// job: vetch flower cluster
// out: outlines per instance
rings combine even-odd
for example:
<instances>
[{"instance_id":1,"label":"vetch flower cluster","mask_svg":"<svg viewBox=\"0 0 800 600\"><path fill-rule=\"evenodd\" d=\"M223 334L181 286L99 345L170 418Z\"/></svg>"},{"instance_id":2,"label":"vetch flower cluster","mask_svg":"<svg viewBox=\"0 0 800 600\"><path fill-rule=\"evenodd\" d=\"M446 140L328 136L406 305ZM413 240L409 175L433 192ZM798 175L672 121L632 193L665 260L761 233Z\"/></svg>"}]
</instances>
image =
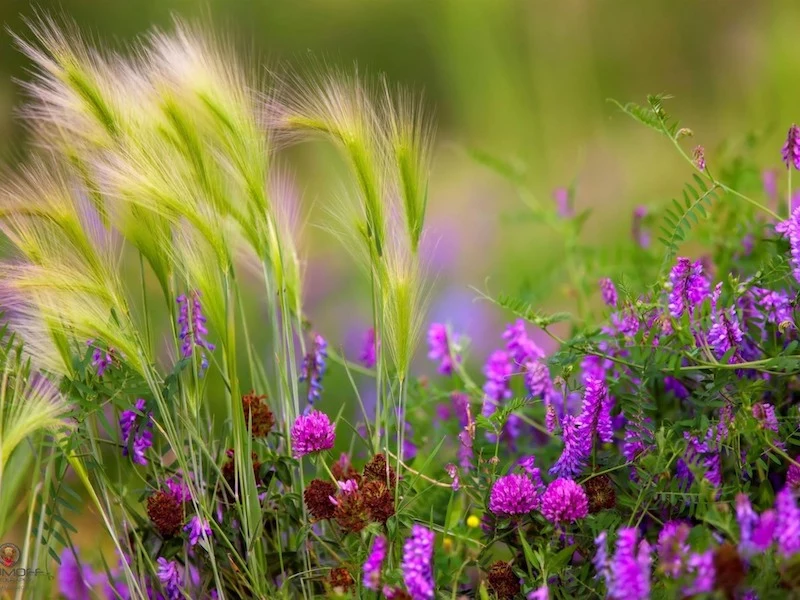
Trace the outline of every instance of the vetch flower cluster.
<instances>
[{"instance_id":1,"label":"vetch flower cluster","mask_svg":"<svg viewBox=\"0 0 800 600\"><path fill-rule=\"evenodd\" d=\"M435 591L432 564L434 540L434 533L425 527L417 524L412 527L411 535L406 540L403 549L403 557L401 565L405 586L412 600L433 600Z\"/></svg>"},{"instance_id":2,"label":"vetch flower cluster","mask_svg":"<svg viewBox=\"0 0 800 600\"><path fill-rule=\"evenodd\" d=\"M207 341L206 337L208 333L206 326L207 319L203 314L199 291L193 291L189 298L182 294L176 300L179 306L179 314L177 322L179 327L179 337L182 342L181 351L184 358L191 357L196 347L201 351L201 374L209 365L206 351L211 352L215 349L215 345Z\"/></svg>"},{"instance_id":3,"label":"vetch flower cluster","mask_svg":"<svg viewBox=\"0 0 800 600\"><path fill-rule=\"evenodd\" d=\"M327 342L320 334L314 334L312 346L310 350L303 359L299 381L308 383L308 389L307 398L309 410L312 405L319 399L322 389L322 379L327 367Z\"/></svg>"},{"instance_id":4,"label":"vetch flower cluster","mask_svg":"<svg viewBox=\"0 0 800 600\"><path fill-rule=\"evenodd\" d=\"M126 410L121 413L119 421L121 433L122 450L123 456L127 456L132 450L132 461L145 467L148 463L145 453L153 445L152 436L153 421L151 413L146 413L146 400L139 398L136 402L133 409Z\"/></svg>"}]
</instances>

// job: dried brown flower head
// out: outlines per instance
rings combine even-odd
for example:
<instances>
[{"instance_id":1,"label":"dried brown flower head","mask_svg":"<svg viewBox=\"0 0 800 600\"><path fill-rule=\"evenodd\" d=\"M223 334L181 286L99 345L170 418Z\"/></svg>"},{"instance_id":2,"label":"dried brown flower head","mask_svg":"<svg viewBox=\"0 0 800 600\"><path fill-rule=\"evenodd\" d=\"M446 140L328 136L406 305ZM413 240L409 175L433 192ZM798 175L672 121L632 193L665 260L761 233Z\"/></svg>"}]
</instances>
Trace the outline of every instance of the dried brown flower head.
<instances>
[{"instance_id":1,"label":"dried brown flower head","mask_svg":"<svg viewBox=\"0 0 800 600\"><path fill-rule=\"evenodd\" d=\"M396 474L393 468L387 462L385 455L381 453L375 455L364 467L363 474L365 480L381 481L388 484L390 488L394 488L396 481Z\"/></svg>"},{"instance_id":2,"label":"dried brown flower head","mask_svg":"<svg viewBox=\"0 0 800 600\"><path fill-rule=\"evenodd\" d=\"M729 542L725 542L717 548L714 553L715 583L716 588L722 592L726 598L734 599L736 590L745 578L745 565L738 553L737 548Z\"/></svg>"},{"instance_id":3,"label":"dried brown flower head","mask_svg":"<svg viewBox=\"0 0 800 600\"><path fill-rule=\"evenodd\" d=\"M371 519L376 522L385 523L395 512L394 494L389 489L384 481L371 480L366 482L361 489L361 493L363 497L364 503Z\"/></svg>"},{"instance_id":4,"label":"dried brown flower head","mask_svg":"<svg viewBox=\"0 0 800 600\"><path fill-rule=\"evenodd\" d=\"M233 449L227 449L226 454L230 459L222 466L222 474L231 489L235 489L235 458ZM251 454L253 465L253 471L256 481L259 482L259 472L261 465L255 452Z\"/></svg>"},{"instance_id":5,"label":"dried brown flower head","mask_svg":"<svg viewBox=\"0 0 800 600\"><path fill-rule=\"evenodd\" d=\"M339 567L331 569L328 581L331 587L332 588L340 593L346 592L355 588L355 582L346 567Z\"/></svg>"},{"instance_id":6,"label":"dried brown flower head","mask_svg":"<svg viewBox=\"0 0 800 600\"><path fill-rule=\"evenodd\" d=\"M356 471L351 462L349 456L343 453L338 461L331 466L331 472L337 481L345 481L353 479L359 484L361 484L361 475Z\"/></svg>"},{"instance_id":7,"label":"dried brown flower head","mask_svg":"<svg viewBox=\"0 0 800 600\"><path fill-rule=\"evenodd\" d=\"M313 517L320 520L333 518L336 506L330 499L335 496L338 490L336 486L332 483L318 479L313 479L306 488L303 495L306 506Z\"/></svg>"},{"instance_id":8,"label":"dried brown flower head","mask_svg":"<svg viewBox=\"0 0 800 600\"><path fill-rule=\"evenodd\" d=\"M251 425L251 433L254 438L263 438L267 436L273 428L275 421L274 415L265 401L267 395L257 395L254 390L242 397L242 404L244 412L245 422Z\"/></svg>"},{"instance_id":9,"label":"dried brown flower head","mask_svg":"<svg viewBox=\"0 0 800 600\"><path fill-rule=\"evenodd\" d=\"M347 532L358 533L366 526L369 516L360 491L350 493L341 493L335 498L337 503L334 513L334 518L339 526Z\"/></svg>"},{"instance_id":10,"label":"dried brown flower head","mask_svg":"<svg viewBox=\"0 0 800 600\"><path fill-rule=\"evenodd\" d=\"M608 510L616 507L616 495L612 480L607 475L601 475L590 479L583 485L588 499L589 513L594 514L603 510Z\"/></svg>"},{"instance_id":11,"label":"dried brown flower head","mask_svg":"<svg viewBox=\"0 0 800 600\"><path fill-rule=\"evenodd\" d=\"M499 599L509 599L513 598L519 594L521 590L519 578L514 573L510 563L502 561L496 561L490 568L488 575L488 582L490 587Z\"/></svg>"},{"instance_id":12,"label":"dried brown flower head","mask_svg":"<svg viewBox=\"0 0 800 600\"><path fill-rule=\"evenodd\" d=\"M179 533L184 523L184 512L183 505L172 493L161 490L148 497L146 505L147 513L150 519L161 536L165 538L169 538Z\"/></svg>"}]
</instances>

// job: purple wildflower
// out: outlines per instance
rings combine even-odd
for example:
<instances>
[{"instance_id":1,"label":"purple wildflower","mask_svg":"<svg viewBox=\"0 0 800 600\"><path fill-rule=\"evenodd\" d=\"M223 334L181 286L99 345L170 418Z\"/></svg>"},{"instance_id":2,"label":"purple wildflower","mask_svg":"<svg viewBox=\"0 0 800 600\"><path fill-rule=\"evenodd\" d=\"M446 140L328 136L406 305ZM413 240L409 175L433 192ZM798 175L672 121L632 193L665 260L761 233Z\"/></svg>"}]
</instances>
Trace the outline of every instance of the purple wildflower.
<instances>
[{"instance_id":1,"label":"purple wildflower","mask_svg":"<svg viewBox=\"0 0 800 600\"><path fill-rule=\"evenodd\" d=\"M744 335L734 307L719 310L718 303L722 284L720 283L715 287L712 297L712 324L708 336L708 343L717 357L721 359L729 350L734 350L728 362L738 362Z\"/></svg>"},{"instance_id":2,"label":"purple wildflower","mask_svg":"<svg viewBox=\"0 0 800 600\"><path fill-rule=\"evenodd\" d=\"M706 163L704 151L704 146L699 145L694 148L692 157L694 163L698 170L703 171L706 169Z\"/></svg>"},{"instance_id":3,"label":"purple wildflower","mask_svg":"<svg viewBox=\"0 0 800 600\"><path fill-rule=\"evenodd\" d=\"M777 433L779 432L779 424L775 413L775 409L773 405L769 403L759 402L753 405L752 410L753 417L757 419L762 427Z\"/></svg>"},{"instance_id":4,"label":"purple wildflower","mask_svg":"<svg viewBox=\"0 0 800 600\"><path fill-rule=\"evenodd\" d=\"M382 565L387 553L387 540L383 535L379 535L374 539L370 553L364 563L363 568L364 575L363 584L365 588L376 591L379 589L381 576Z\"/></svg>"},{"instance_id":5,"label":"purple wildflower","mask_svg":"<svg viewBox=\"0 0 800 600\"><path fill-rule=\"evenodd\" d=\"M145 453L152 445L152 412L145 415L146 401L140 398L136 402L133 409L126 410L121 413L119 421L123 448L123 456L128 456L130 449L133 454L132 461L143 466L148 464Z\"/></svg>"},{"instance_id":6,"label":"purple wildflower","mask_svg":"<svg viewBox=\"0 0 800 600\"><path fill-rule=\"evenodd\" d=\"M168 561L162 557L157 558L157 576L163 587L167 600L180 600L184 597L182 592L182 588L184 584L178 565L176 561Z\"/></svg>"},{"instance_id":7,"label":"purple wildflower","mask_svg":"<svg viewBox=\"0 0 800 600\"><path fill-rule=\"evenodd\" d=\"M179 306L178 324L180 328L179 336L182 341L181 350L184 358L191 357L195 348L200 348L201 356L201 374L208 366L206 351L211 352L215 349L215 345L207 341L205 336L209 333L206 327L207 320L202 311L199 291L192 291L191 296L191 303L183 293L176 300Z\"/></svg>"},{"instance_id":8,"label":"purple wildflower","mask_svg":"<svg viewBox=\"0 0 800 600\"><path fill-rule=\"evenodd\" d=\"M377 352L380 345L376 337L374 328L368 329L365 337L364 344L360 357L361 363L367 368L372 368L375 366L377 358Z\"/></svg>"},{"instance_id":9,"label":"purple wildflower","mask_svg":"<svg viewBox=\"0 0 800 600\"><path fill-rule=\"evenodd\" d=\"M800 457L795 457L794 462L790 463L787 472L786 482L786 486L796 490L800 489L800 467L797 462Z\"/></svg>"},{"instance_id":10,"label":"purple wildflower","mask_svg":"<svg viewBox=\"0 0 800 600\"><path fill-rule=\"evenodd\" d=\"M322 390L322 378L326 370L327 362L327 342L320 334L314 334L312 346L310 350L303 359L299 381L302 382L308 382L308 390L307 399L310 408L319 398Z\"/></svg>"},{"instance_id":11,"label":"purple wildflower","mask_svg":"<svg viewBox=\"0 0 800 600\"><path fill-rule=\"evenodd\" d=\"M610 565L610 574L611 584L608 590L609 597L637 600L647 600L650 596L650 576L651 552L649 544L643 539L637 546L638 532L636 528L621 528L618 532L616 550Z\"/></svg>"},{"instance_id":12,"label":"purple wildflower","mask_svg":"<svg viewBox=\"0 0 800 600\"><path fill-rule=\"evenodd\" d=\"M538 493L533 481L526 475L514 473L497 478L492 487L488 507L491 512L497 515L518 515L530 513L539 505Z\"/></svg>"},{"instance_id":13,"label":"purple wildflower","mask_svg":"<svg viewBox=\"0 0 800 600\"><path fill-rule=\"evenodd\" d=\"M95 369L98 377L102 377L107 369L114 363L113 352L111 349L104 350L98 346L94 345L94 340L88 340L86 345L93 347L91 364Z\"/></svg>"},{"instance_id":14,"label":"purple wildflower","mask_svg":"<svg viewBox=\"0 0 800 600\"><path fill-rule=\"evenodd\" d=\"M445 466L445 470L452 479L452 490L457 492L460 488L460 482L458 474L458 467L454 464L450 463Z\"/></svg>"},{"instance_id":15,"label":"purple wildflower","mask_svg":"<svg viewBox=\"0 0 800 600\"><path fill-rule=\"evenodd\" d=\"M586 517L588 513L588 501L584 488L571 479L559 478L550 483L542 496L540 510L547 520L553 523L573 522Z\"/></svg>"},{"instance_id":16,"label":"purple wildflower","mask_svg":"<svg viewBox=\"0 0 800 600\"><path fill-rule=\"evenodd\" d=\"M736 516L740 532L739 552L745 557L749 557L756 553L756 549L752 541L754 527L759 521L758 516L753 509L750 501L747 495L743 493L739 493L736 498Z\"/></svg>"},{"instance_id":17,"label":"purple wildflower","mask_svg":"<svg viewBox=\"0 0 800 600\"><path fill-rule=\"evenodd\" d=\"M560 186L553 191L553 197L556 203L557 212L560 217L567 219L573 217L572 195L568 189Z\"/></svg>"},{"instance_id":18,"label":"purple wildflower","mask_svg":"<svg viewBox=\"0 0 800 600\"><path fill-rule=\"evenodd\" d=\"M183 477L179 475L175 479L169 478L165 481L165 485L171 494L175 497L177 501L182 503L187 502L191 499L191 494L189 488L183 480Z\"/></svg>"},{"instance_id":19,"label":"purple wildflower","mask_svg":"<svg viewBox=\"0 0 800 600\"><path fill-rule=\"evenodd\" d=\"M618 295L615 287L611 279L607 278L600 279L600 286L602 298L605 304L611 307L615 307L618 302Z\"/></svg>"},{"instance_id":20,"label":"purple wildflower","mask_svg":"<svg viewBox=\"0 0 800 600\"><path fill-rule=\"evenodd\" d=\"M601 531L595 539L596 553L592 561L597 572L597 578L602 577L606 584L607 589L610 590L612 584L610 567L607 549L607 535L605 531Z\"/></svg>"},{"instance_id":21,"label":"purple wildflower","mask_svg":"<svg viewBox=\"0 0 800 600\"><path fill-rule=\"evenodd\" d=\"M205 538L210 538L212 534L212 530L208 521L196 515L191 518L189 523L184 527L184 531L188 532L189 536L189 545L194 546Z\"/></svg>"},{"instance_id":22,"label":"purple wildflower","mask_svg":"<svg viewBox=\"0 0 800 600\"><path fill-rule=\"evenodd\" d=\"M650 244L650 235L649 231L643 228L644 219L647 215L647 208L644 206L637 206L634 210L633 214L632 231L632 236L636 244L642 248L648 248Z\"/></svg>"},{"instance_id":23,"label":"purple wildflower","mask_svg":"<svg viewBox=\"0 0 800 600\"><path fill-rule=\"evenodd\" d=\"M800 206L792 211L790 218L775 225L776 232L786 235L790 244L791 262L794 278L800 283Z\"/></svg>"},{"instance_id":24,"label":"purple wildflower","mask_svg":"<svg viewBox=\"0 0 800 600\"><path fill-rule=\"evenodd\" d=\"M335 430L326 414L316 410L312 410L308 414L298 416L291 430L291 437L294 457L299 458L305 455L331 449L335 441Z\"/></svg>"},{"instance_id":25,"label":"purple wildflower","mask_svg":"<svg viewBox=\"0 0 800 600\"><path fill-rule=\"evenodd\" d=\"M763 552L769 549L777 535L777 527L778 519L776 511L771 509L763 512L758 521L752 533L752 544L754 549L758 552Z\"/></svg>"},{"instance_id":26,"label":"purple wildflower","mask_svg":"<svg viewBox=\"0 0 800 600\"><path fill-rule=\"evenodd\" d=\"M349 479L345 481L338 481L337 484L343 495L355 495L358 491L358 483L356 479Z\"/></svg>"},{"instance_id":27,"label":"purple wildflower","mask_svg":"<svg viewBox=\"0 0 800 600\"><path fill-rule=\"evenodd\" d=\"M427 337L429 349L428 358L434 361L439 361L438 372L444 375L451 375L456 365L461 363L461 357L458 353L457 340L450 340L447 326L441 323L434 323L430 326Z\"/></svg>"},{"instance_id":28,"label":"purple wildflower","mask_svg":"<svg viewBox=\"0 0 800 600\"><path fill-rule=\"evenodd\" d=\"M526 597L527 600L549 600L549 590L547 585L543 585L537 589L528 593Z\"/></svg>"},{"instance_id":29,"label":"purple wildflower","mask_svg":"<svg viewBox=\"0 0 800 600\"><path fill-rule=\"evenodd\" d=\"M97 576L89 565L79 565L75 555L72 550L65 547L60 556L60 565L57 578L59 591L62 597L66 600L89 600L93 597L92 588L98 581Z\"/></svg>"},{"instance_id":30,"label":"purple wildflower","mask_svg":"<svg viewBox=\"0 0 800 600\"><path fill-rule=\"evenodd\" d=\"M553 385L550 377L550 373L546 364L538 361L530 361L525 364L525 371L524 378L526 387L529 393L533 397L541 397L547 402Z\"/></svg>"},{"instance_id":31,"label":"purple wildflower","mask_svg":"<svg viewBox=\"0 0 800 600\"><path fill-rule=\"evenodd\" d=\"M542 493L544 490L544 485L541 476L541 470L535 466L535 456L529 455L530 456L523 457L518 461L518 465L525 471L533 483L538 493Z\"/></svg>"},{"instance_id":32,"label":"purple wildflower","mask_svg":"<svg viewBox=\"0 0 800 600\"><path fill-rule=\"evenodd\" d=\"M683 568L683 562L690 549L687 543L690 529L686 523L678 521L668 521L664 525L658 537L657 548L660 568L669 576L675 578L679 577Z\"/></svg>"},{"instance_id":33,"label":"purple wildflower","mask_svg":"<svg viewBox=\"0 0 800 600\"><path fill-rule=\"evenodd\" d=\"M580 427L577 419L571 415L566 415L562 420L562 435L565 446L560 456L550 469L550 474L562 477L573 477L578 475L583 469L585 464L586 456L583 451L584 446L582 442Z\"/></svg>"},{"instance_id":34,"label":"purple wildflower","mask_svg":"<svg viewBox=\"0 0 800 600\"><path fill-rule=\"evenodd\" d=\"M513 372L513 366L508 353L504 351L499 350L492 353L484 366L484 370L487 380L483 388L485 395L483 408L482 412L484 416L489 416L493 414L501 401L509 398L513 395L510 386L510 378Z\"/></svg>"},{"instance_id":35,"label":"purple wildflower","mask_svg":"<svg viewBox=\"0 0 800 600\"><path fill-rule=\"evenodd\" d=\"M595 433L602 443L610 443L613 438L613 429L611 421L611 412L613 408L613 399L609 394L605 380L589 376L586 381L582 411L578 418L580 434L584 456L588 457L591 453Z\"/></svg>"},{"instance_id":36,"label":"purple wildflower","mask_svg":"<svg viewBox=\"0 0 800 600\"><path fill-rule=\"evenodd\" d=\"M699 260L692 264L688 258L680 257L670 273L668 289L669 293L668 307L671 315L676 319L681 317L687 310L691 316L695 306L699 304L708 296L710 289L709 281L703 274L702 264Z\"/></svg>"},{"instance_id":37,"label":"purple wildflower","mask_svg":"<svg viewBox=\"0 0 800 600\"><path fill-rule=\"evenodd\" d=\"M786 141L781 150L782 159L788 170L793 166L796 170L800 170L800 129L796 124L792 124L788 131Z\"/></svg>"},{"instance_id":38,"label":"purple wildflower","mask_svg":"<svg viewBox=\"0 0 800 600\"><path fill-rule=\"evenodd\" d=\"M523 320L519 319L513 324L509 324L503 334L503 339L505 339L507 344L506 348L514 363L521 366L530 361L541 359L545 357L544 351L529 337L525 328L525 324Z\"/></svg>"},{"instance_id":39,"label":"purple wildflower","mask_svg":"<svg viewBox=\"0 0 800 600\"><path fill-rule=\"evenodd\" d=\"M779 553L784 558L790 558L800 551L800 513L793 490L788 487L784 487L776 496L775 508L777 516L777 520L776 539Z\"/></svg>"},{"instance_id":40,"label":"purple wildflower","mask_svg":"<svg viewBox=\"0 0 800 600\"><path fill-rule=\"evenodd\" d=\"M434 540L434 533L423 526L416 524L412 528L412 532L405 542L403 549L403 557L401 567L406 588L412 600L434 600L434 583L432 569L432 560Z\"/></svg>"},{"instance_id":41,"label":"purple wildflower","mask_svg":"<svg viewBox=\"0 0 800 600\"><path fill-rule=\"evenodd\" d=\"M695 575L690 586L684 590L684 594L688 596L711 593L714 589L716 571L714 565L714 550L709 550L702 553L693 553L689 558L687 562L687 571Z\"/></svg>"}]
</instances>

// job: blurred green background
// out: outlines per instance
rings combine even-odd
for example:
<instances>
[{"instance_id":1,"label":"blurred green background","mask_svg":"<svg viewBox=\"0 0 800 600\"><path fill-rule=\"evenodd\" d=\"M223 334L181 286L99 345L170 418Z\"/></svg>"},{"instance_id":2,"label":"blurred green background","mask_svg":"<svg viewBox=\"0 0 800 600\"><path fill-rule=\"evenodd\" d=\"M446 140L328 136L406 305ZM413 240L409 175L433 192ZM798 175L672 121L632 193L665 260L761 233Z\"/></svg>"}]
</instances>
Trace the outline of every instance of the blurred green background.
<instances>
[{"instance_id":1,"label":"blurred green background","mask_svg":"<svg viewBox=\"0 0 800 600\"><path fill-rule=\"evenodd\" d=\"M599 244L629 237L632 206L665 202L678 193L690 171L665 140L622 115L606 98L643 102L648 93L666 92L675 96L668 108L695 132L687 147L704 144L710 165L724 139L740 139L753 130L766 135L760 157L765 167L778 167L785 129L800 116L800 3L796 0L675 0L643 2L639 0L214 0L80 0L40 1L35 8L26 0L0 0L0 162L11 166L25 157L26 131L14 114L23 99L17 79L26 79L29 65L16 49L9 31L28 36L24 20L38 11L75 20L88 38L117 48L155 26L169 27L172 15L203 22L234 40L244 54L257 56L264 68L281 64L309 65L310 58L378 73L423 93L439 124L430 202L430 263L435 280L430 319L448 319L473 337L478 362L497 344L506 315L474 300L473 286L512 293L546 280L558 282L561 253L550 233L517 217L523 206L512 186L471 159L467 149L479 148L523 166L530 187L542 202L550 202L553 188L577 183L576 207L594 209L585 236ZM309 213L303 246L307 256L307 309L317 329L355 358L368 319L369 291L345 250L313 224L325 223L325 205L337 189L337 172L329 150L314 144L288 153ZM544 308L563 308L561 289L555 284Z\"/></svg>"},{"instance_id":2,"label":"blurred green background","mask_svg":"<svg viewBox=\"0 0 800 600\"><path fill-rule=\"evenodd\" d=\"M599 240L628 236L632 205L665 201L678 192L689 171L667 142L621 115L606 98L643 102L647 93L667 92L675 96L668 108L696 133L689 145L704 144L713 165L714 149L724 140L756 129L768 133L763 165L777 167L784 129L800 114L800 52L797 47L800 2L731 0L642 2L635 0L393 0L64 0L31 5L25 0L2 0L0 14L4 26L0 54L0 159L12 164L24 154L25 130L13 113L23 98L15 78L26 78L27 62L16 50L8 30L26 35L25 19L37 11L73 18L89 38L118 47L155 26L168 27L173 15L200 20L232 38L245 54L257 56L264 67L283 63L309 65L309 57L379 73L424 93L439 125L430 208L432 270L438 274L436 291L446 299L432 305L434 318L442 306L469 302L469 285L488 286L494 291L513 291L538 277L559 259L558 247L541 227L513 222L523 207L511 187L471 159L464 149L477 147L525 166L530 185L542 202L550 202L552 188L577 182L576 206L595 208L586 235ZM310 313L334 340L352 326L354 278L349 257L327 236L311 226L306 231ZM324 149L312 147L291 154L306 205L315 207L309 223L322 222L336 174ZM324 255L324 268L314 259Z\"/></svg>"}]
</instances>

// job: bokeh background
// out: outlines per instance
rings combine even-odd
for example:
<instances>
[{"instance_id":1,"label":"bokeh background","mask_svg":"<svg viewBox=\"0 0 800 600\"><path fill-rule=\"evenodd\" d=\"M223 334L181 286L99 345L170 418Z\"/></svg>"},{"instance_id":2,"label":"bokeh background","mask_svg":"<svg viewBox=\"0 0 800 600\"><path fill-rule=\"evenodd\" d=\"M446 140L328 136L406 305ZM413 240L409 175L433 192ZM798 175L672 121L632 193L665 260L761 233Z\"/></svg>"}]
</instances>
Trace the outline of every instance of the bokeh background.
<instances>
[{"instance_id":1,"label":"bokeh background","mask_svg":"<svg viewBox=\"0 0 800 600\"><path fill-rule=\"evenodd\" d=\"M25 129L13 113L23 98L15 78L26 78L27 62L16 50L9 31L28 35L24 21L38 11L73 18L89 38L117 48L154 26L168 27L174 15L203 22L227 36L265 68L283 64L307 66L311 59L381 74L423 93L439 124L430 203L429 253L436 282L431 309L434 319L445 312L477 342L496 329L498 314L486 305L474 302L470 286L517 293L543 278L554 283L549 304L559 303L558 246L547 231L520 218L524 208L513 187L469 157L468 149L488 151L520 166L539 201L550 202L553 188L575 183L577 208L594 208L585 234L601 242L629 235L632 205L659 204L678 192L689 171L666 142L621 114L607 99L643 101L647 93L665 92L675 96L668 107L696 134L691 142L705 145L711 161L720 143L755 131L765 135L764 166L778 166L781 137L789 123L800 118L800 52L797 45L800 3L792 0L675 0L643 3L637 0L290 0L71 0L49 1L1 0L0 14L4 27L0 50L0 160L11 165L25 154ZM325 207L337 185L336 165L326 149L311 146L293 151L286 157L295 171L309 214L304 243L308 259L308 311L314 321L333 340L345 340L358 323L356 306L367 306L368 299L345 251L315 226L326 221Z\"/></svg>"},{"instance_id":2,"label":"bokeh background","mask_svg":"<svg viewBox=\"0 0 800 600\"><path fill-rule=\"evenodd\" d=\"M27 133L15 114L23 98L17 79L24 79L29 65L16 49L10 32L30 35L24 21L38 11L75 20L88 37L117 49L156 26L168 28L173 15L202 22L230 38L265 69L283 64L305 66L314 60L380 74L422 92L439 125L429 206L428 256L433 284L429 321L443 318L472 338L477 365L498 342L502 325L509 317L485 302L477 302L475 288L523 295L545 280L552 288L536 295L544 310L570 308L559 277L562 257L559 245L548 230L521 217L525 209L514 187L470 157L471 149L489 152L515 164L540 202L551 202L553 189L575 183L577 208L594 209L584 234L599 245L614 244L630 235L632 207L639 204L659 205L678 193L690 170L665 140L622 115L607 99L644 102L646 94L664 92L675 95L668 108L695 132L690 144L704 144L710 163L726 140L740 140L753 131L763 136L758 156L765 168L781 166L779 150L789 124L800 119L800 3L796 0L660 0L287 0L42 0L34 6L26 0L0 0L0 161L8 167L25 158ZM317 225L325 225L325 207L339 187L339 170L330 149L314 144L287 151L283 158L295 172L308 222L303 243L307 259L306 309L316 328L353 357L368 323L369 289L346 251ZM332 380L327 394L345 394L346 382Z\"/></svg>"}]
</instances>

